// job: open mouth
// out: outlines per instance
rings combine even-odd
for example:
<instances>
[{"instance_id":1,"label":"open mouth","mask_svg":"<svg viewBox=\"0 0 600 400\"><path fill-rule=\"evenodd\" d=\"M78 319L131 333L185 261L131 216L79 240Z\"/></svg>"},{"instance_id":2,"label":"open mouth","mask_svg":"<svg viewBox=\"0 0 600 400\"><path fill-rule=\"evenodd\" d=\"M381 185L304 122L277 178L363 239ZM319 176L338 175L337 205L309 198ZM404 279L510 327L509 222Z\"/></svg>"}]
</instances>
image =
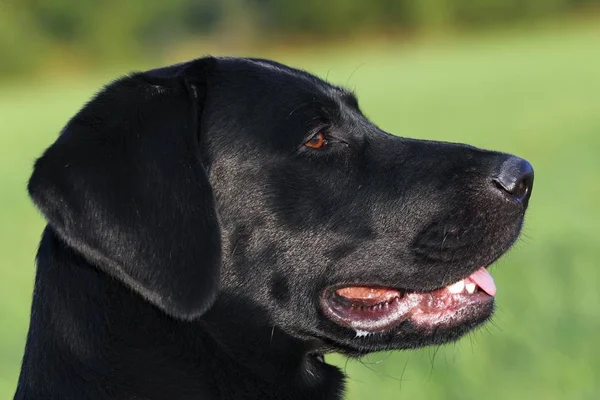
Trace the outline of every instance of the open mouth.
<instances>
[{"instance_id":1,"label":"open mouth","mask_svg":"<svg viewBox=\"0 0 600 400\"><path fill-rule=\"evenodd\" d=\"M468 277L443 288L428 292L411 292L398 289L372 286L348 286L326 289L321 299L321 305L325 315L338 324L355 330L358 336L387 331L403 322L408 321L418 327L428 330L444 327L450 328L490 315L496 289L493 279L486 268L480 268Z\"/></svg>"}]
</instances>

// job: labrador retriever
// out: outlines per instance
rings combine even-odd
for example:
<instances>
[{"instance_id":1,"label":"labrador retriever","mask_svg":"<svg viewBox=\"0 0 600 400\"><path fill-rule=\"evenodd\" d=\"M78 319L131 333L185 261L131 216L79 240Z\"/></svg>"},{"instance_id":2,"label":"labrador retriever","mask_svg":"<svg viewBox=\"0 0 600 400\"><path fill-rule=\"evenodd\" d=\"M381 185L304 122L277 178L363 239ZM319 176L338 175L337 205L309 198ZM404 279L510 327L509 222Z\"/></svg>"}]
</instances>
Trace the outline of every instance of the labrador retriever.
<instances>
[{"instance_id":1,"label":"labrador retriever","mask_svg":"<svg viewBox=\"0 0 600 400\"><path fill-rule=\"evenodd\" d=\"M518 237L534 183L532 166L521 158L462 145L400 138L382 131L362 114L355 95L305 72L267 60L207 57L164 68L128 75L106 86L69 121L57 139L37 161L27 189L48 222L39 247L31 320L16 399L342 399L345 378L339 369L324 362L323 354L336 351L356 358L373 351L414 348L453 341L491 318L496 287L486 268L508 250Z\"/></svg>"}]
</instances>

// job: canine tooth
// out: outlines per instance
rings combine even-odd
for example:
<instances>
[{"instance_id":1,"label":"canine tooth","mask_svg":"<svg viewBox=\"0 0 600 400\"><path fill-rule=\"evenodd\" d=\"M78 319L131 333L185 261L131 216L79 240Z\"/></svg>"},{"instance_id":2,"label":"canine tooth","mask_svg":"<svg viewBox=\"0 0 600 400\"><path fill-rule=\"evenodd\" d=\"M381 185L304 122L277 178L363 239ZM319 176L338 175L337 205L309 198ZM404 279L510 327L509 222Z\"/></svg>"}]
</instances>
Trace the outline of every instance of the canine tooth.
<instances>
[{"instance_id":1,"label":"canine tooth","mask_svg":"<svg viewBox=\"0 0 600 400\"><path fill-rule=\"evenodd\" d=\"M447 289L450 293L455 294L462 293L465 287L465 281L463 280L461 280L447 287Z\"/></svg>"},{"instance_id":2,"label":"canine tooth","mask_svg":"<svg viewBox=\"0 0 600 400\"><path fill-rule=\"evenodd\" d=\"M465 285L465 287L468 293L471 294L475 292L476 288L476 284L472 282L467 282Z\"/></svg>"}]
</instances>

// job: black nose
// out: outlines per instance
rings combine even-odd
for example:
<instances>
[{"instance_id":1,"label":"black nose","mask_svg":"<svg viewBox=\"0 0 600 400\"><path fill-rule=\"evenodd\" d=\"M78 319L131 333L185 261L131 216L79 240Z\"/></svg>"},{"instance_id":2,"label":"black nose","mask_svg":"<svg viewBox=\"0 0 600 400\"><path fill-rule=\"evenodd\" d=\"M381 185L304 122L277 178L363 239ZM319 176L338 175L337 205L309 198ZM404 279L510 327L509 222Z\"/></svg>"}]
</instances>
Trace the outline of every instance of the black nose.
<instances>
[{"instance_id":1,"label":"black nose","mask_svg":"<svg viewBox=\"0 0 600 400\"><path fill-rule=\"evenodd\" d=\"M493 184L506 196L513 200L518 202L527 203L531 195L533 185L534 173L532 165L524 159L512 156L508 156L502 162L496 175L492 179Z\"/></svg>"}]
</instances>

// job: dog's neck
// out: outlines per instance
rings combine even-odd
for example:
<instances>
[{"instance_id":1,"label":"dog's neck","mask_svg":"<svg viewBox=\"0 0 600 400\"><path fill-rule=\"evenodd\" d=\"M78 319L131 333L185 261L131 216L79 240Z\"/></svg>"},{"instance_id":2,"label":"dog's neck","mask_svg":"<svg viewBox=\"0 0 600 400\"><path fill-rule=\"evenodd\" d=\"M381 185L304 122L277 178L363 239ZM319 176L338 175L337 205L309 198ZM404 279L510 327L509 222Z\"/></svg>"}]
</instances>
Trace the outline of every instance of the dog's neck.
<instances>
[{"instance_id":1,"label":"dog's neck","mask_svg":"<svg viewBox=\"0 0 600 400\"><path fill-rule=\"evenodd\" d=\"M257 321L267 321L254 313L260 311L245 309L247 313L240 315L238 306L232 298L220 298L214 306L204 317L205 331L210 337L204 342L215 344L209 349L204 350L205 357L208 351L216 369L232 375L227 379L219 379L219 382L226 382L230 379L237 381L247 381L247 385L257 385L248 393L264 393L263 398L284 399L340 399L343 386L343 376L337 368L324 363L317 357L308 353L313 344L293 338L275 327L257 325ZM241 394L230 393L227 398L242 398ZM226 321L222 316L230 316ZM221 388L222 391L234 388Z\"/></svg>"},{"instance_id":2,"label":"dog's neck","mask_svg":"<svg viewBox=\"0 0 600 400\"><path fill-rule=\"evenodd\" d=\"M321 358L311 352L318 347L320 343L294 338L276 327L260 324L268 320L262 309L250 307L243 299L225 294L221 295L211 310L204 316L203 321L218 353L214 355L214 359L220 361L226 360L221 354L228 354L227 361L230 365L223 365L223 369L234 368L240 371L239 380L251 375L259 382L264 382L272 393L280 392L281 398L290 398L339 399L343 390L343 376L339 369L323 362Z\"/></svg>"},{"instance_id":3,"label":"dog's neck","mask_svg":"<svg viewBox=\"0 0 600 400\"><path fill-rule=\"evenodd\" d=\"M247 399L250 393L260 393L262 399L339 399L344 379L337 368L327 365L308 355L309 344L296 339L273 327L257 325L257 321L267 321L250 310L241 316L233 298L220 298L211 310L198 321L190 322L177 321L163 313L130 290L89 263L62 242L51 230L46 229L41 245L32 313L37 317L32 319L17 399L61 397L65 398L116 399L125 398L162 399ZM62 354L61 358L46 358L45 354ZM78 393L62 393L77 387Z\"/></svg>"}]
</instances>

